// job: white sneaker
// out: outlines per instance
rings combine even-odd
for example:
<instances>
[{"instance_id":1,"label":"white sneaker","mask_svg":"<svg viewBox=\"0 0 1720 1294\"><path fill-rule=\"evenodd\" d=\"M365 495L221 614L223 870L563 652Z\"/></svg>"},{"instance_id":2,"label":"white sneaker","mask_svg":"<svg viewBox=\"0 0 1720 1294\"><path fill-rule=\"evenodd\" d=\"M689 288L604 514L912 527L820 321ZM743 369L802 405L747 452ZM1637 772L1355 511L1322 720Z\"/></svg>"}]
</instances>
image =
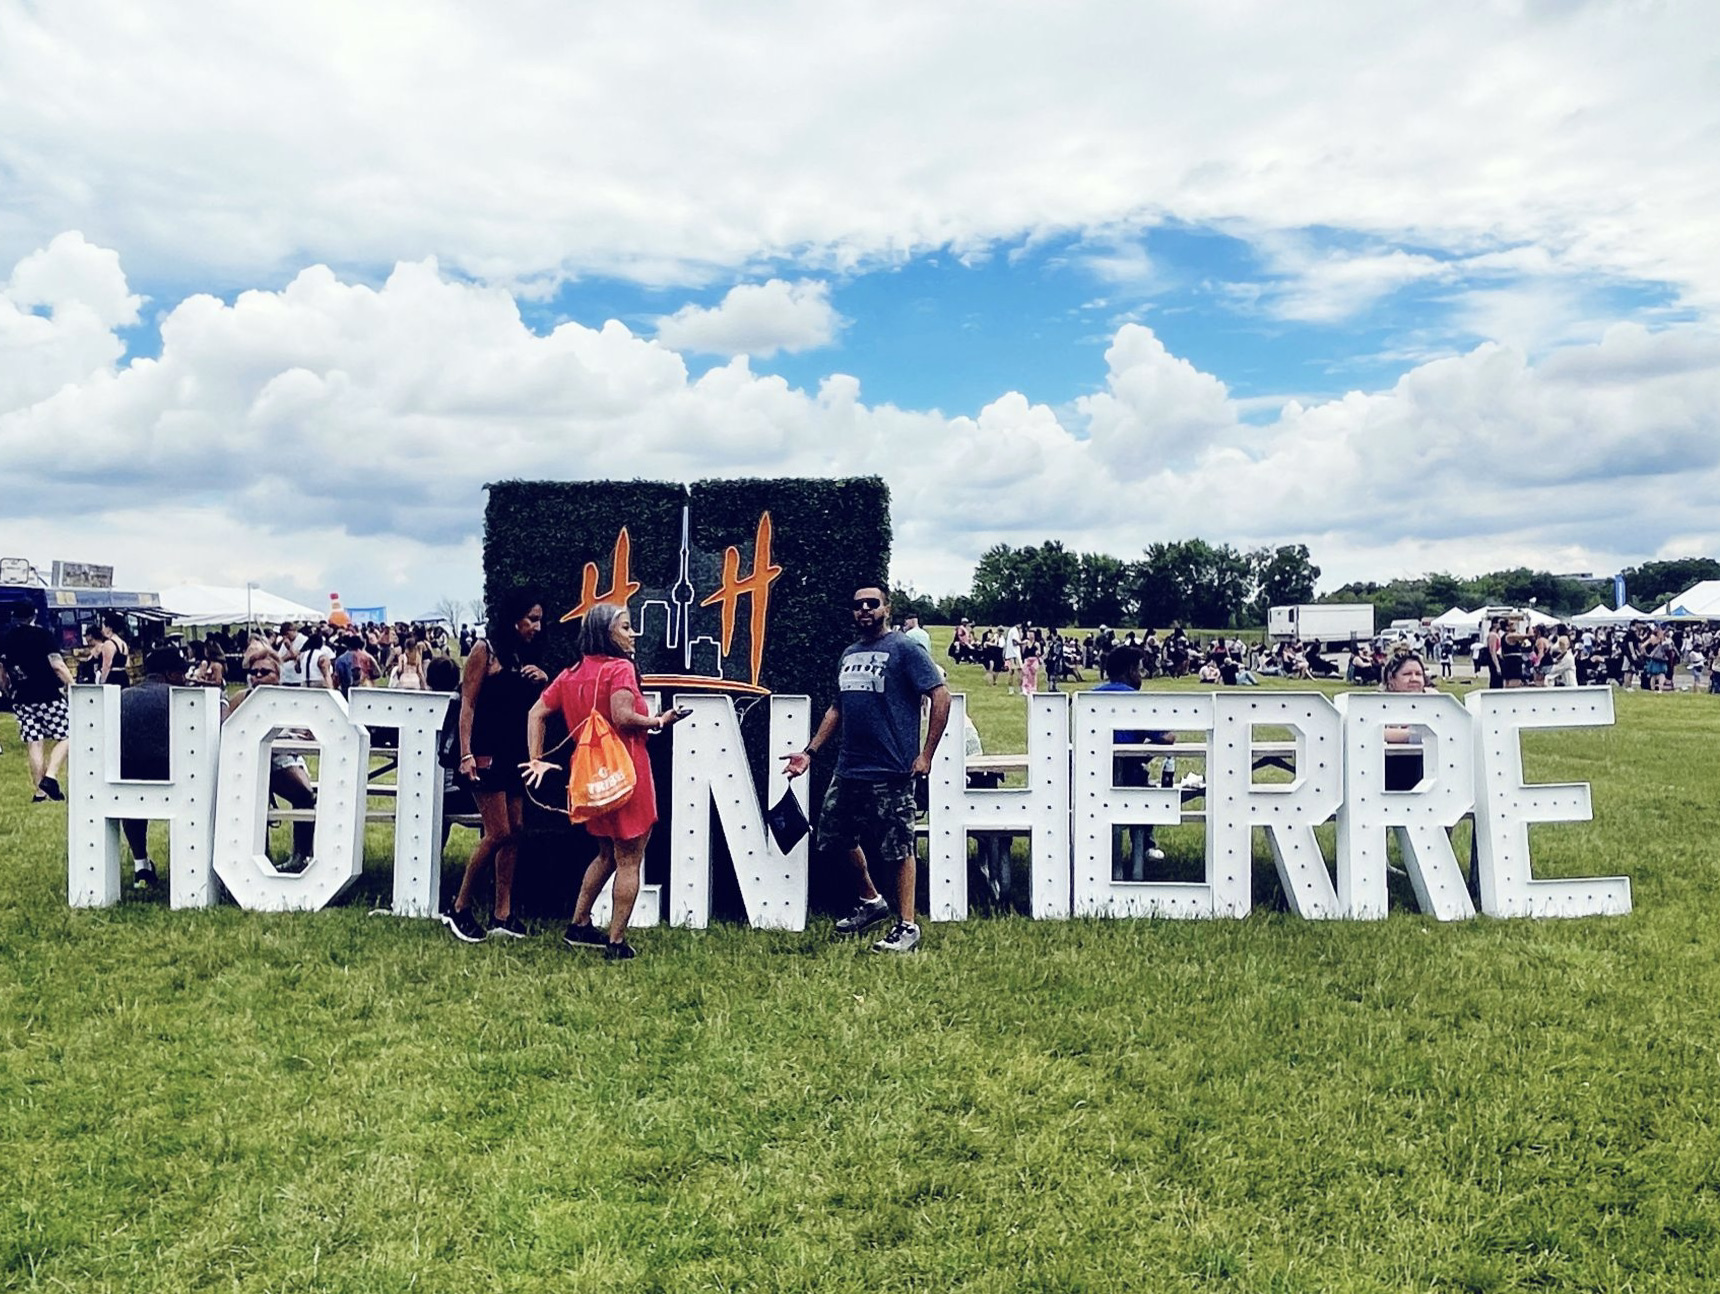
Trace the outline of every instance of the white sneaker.
<instances>
[{"instance_id":1,"label":"white sneaker","mask_svg":"<svg viewBox=\"0 0 1720 1294\"><path fill-rule=\"evenodd\" d=\"M872 951L880 953L910 953L916 950L920 942L920 933L918 925L899 921L894 924L888 936L872 945Z\"/></svg>"}]
</instances>

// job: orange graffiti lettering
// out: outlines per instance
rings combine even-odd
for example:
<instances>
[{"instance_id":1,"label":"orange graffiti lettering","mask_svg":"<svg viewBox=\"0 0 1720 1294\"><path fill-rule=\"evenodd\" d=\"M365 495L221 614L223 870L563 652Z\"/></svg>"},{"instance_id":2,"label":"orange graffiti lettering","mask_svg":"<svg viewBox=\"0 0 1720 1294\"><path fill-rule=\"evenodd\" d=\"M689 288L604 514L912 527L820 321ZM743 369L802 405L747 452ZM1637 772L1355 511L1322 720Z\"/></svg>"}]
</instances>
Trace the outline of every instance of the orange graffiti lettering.
<instances>
[{"instance_id":1,"label":"orange graffiti lettering","mask_svg":"<svg viewBox=\"0 0 1720 1294\"><path fill-rule=\"evenodd\" d=\"M738 603L742 596L751 595L749 623L751 678L755 686L760 679L767 621L770 585L782 572L782 568L771 563L772 520L768 511L761 514L755 539L755 549L752 572L743 578L739 575L740 556L737 548L731 545L724 552L722 583L718 590L701 602L702 607L721 603L722 625L721 653L726 657L731 649Z\"/></svg>"},{"instance_id":2,"label":"orange graffiti lettering","mask_svg":"<svg viewBox=\"0 0 1720 1294\"><path fill-rule=\"evenodd\" d=\"M627 528L623 526L618 535L613 554L609 591L600 594L597 589L599 574L596 564L589 561L584 565L580 603L560 618L563 623L581 618L594 606L606 603L626 609L629 600L640 591L641 585L630 577L630 536Z\"/></svg>"}]
</instances>

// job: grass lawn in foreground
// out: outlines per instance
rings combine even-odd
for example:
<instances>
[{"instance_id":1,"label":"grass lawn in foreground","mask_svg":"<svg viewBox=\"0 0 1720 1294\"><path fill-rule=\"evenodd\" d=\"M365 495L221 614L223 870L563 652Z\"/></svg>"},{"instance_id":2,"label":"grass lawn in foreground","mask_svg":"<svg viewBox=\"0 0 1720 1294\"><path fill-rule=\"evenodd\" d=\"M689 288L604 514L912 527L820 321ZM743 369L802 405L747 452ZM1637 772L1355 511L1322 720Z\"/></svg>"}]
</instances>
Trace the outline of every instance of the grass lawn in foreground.
<instances>
[{"instance_id":1,"label":"grass lawn in foreground","mask_svg":"<svg viewBox=\"0 0 1720 1294\"><path fill-rule=\"evenodd\" d=\"M638 962L614 965L562 947L555 928L521 944L457 945L439 925L365 915L387 886L386 836L373 836L367 880L343 907L314 915L173 911L156 895L98 912L65 907L65 807L29 805L15 721L0 723L0 1290L673 1290L1712 1290L1720 1287L1720 917L1713 748L1720 698L1619 693L1615 728L1526 736L1529 777L1592 783L1595 822L1535 828L1539 875L1629 874L1636 912L1618 919L1441 923L1404 910L1379 923L1309 923L1266 909L1238 922L1042 922L1003 917L929 928L923 954L899 960L870 956L817 920L805 933L645 930ZM1025 703L956 670L991 750L1021 749L1007 722ZM448 858L452 875L472 838L458 832Z\"/></svg>"}]
</instances>

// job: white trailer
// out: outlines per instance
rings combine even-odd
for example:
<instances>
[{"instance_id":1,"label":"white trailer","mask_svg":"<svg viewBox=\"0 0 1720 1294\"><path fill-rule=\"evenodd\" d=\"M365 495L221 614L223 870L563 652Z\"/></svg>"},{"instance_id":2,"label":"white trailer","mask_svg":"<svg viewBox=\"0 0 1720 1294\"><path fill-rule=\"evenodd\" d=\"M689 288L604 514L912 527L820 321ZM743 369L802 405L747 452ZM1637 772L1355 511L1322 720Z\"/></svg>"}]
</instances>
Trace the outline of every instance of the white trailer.
<instances>
[{"instance_id":1,"label":"white trailer","mask_svg":"<svg viewBox=\"0 0 1720 1294\"><path fill-rule=\"evenodd\" d=\"M1318 644L1321 649L1347 648L1355 642L1372 639L1375 633L1374 604L1330 603L1269 607L1268 636L1275 640L1294 640Z\"/></svg>"}]
</instances>

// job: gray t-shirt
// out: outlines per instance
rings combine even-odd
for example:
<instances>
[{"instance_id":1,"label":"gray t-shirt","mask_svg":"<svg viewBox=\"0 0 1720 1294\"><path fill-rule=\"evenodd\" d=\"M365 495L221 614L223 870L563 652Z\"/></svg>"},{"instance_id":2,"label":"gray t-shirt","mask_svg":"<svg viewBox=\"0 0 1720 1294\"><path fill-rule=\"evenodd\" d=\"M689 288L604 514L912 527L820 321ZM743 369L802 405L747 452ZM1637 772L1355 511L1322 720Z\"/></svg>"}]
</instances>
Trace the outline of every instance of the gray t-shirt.
<instances>
[{"instance_id":1,"label":"gray t-shirt","mask_svg":"<svg viewBox=\"0 0 1720 1294\"><path fill-rule=\"evenodd\" d=\"M841 718L836 776L873 782L908 776L920 749L921 698L943 684L941 673L923 648L897 631L887 633L875 640L855 642L843 651L839 665L838 702Z\"/></svg>"}]
</instances>

